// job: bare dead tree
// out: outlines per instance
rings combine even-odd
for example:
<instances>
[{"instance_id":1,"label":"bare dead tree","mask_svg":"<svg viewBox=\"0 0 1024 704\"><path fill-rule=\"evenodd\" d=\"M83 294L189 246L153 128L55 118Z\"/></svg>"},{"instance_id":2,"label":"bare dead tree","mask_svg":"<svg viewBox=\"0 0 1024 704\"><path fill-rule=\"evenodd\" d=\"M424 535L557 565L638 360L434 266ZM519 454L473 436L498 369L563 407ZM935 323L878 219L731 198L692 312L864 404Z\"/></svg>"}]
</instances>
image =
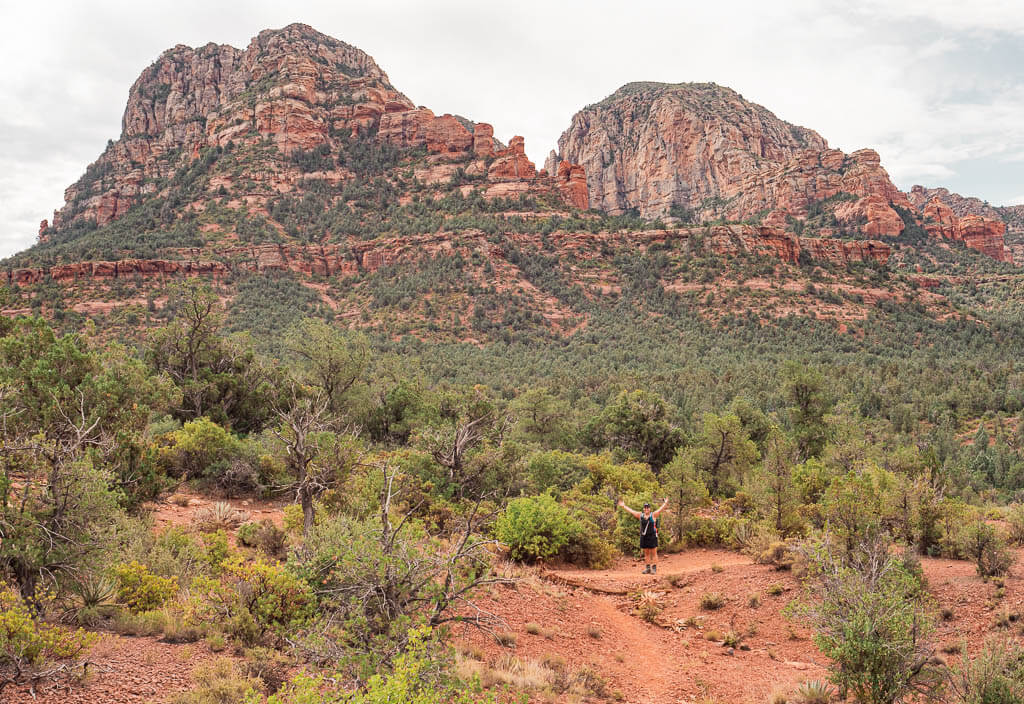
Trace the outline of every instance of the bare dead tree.
<instances>
[{"instance_id":1,"label":"bare dead tree","mask_svg":"<svg viewBox=\"0 0 1024 704\"><path fill-rule=\"evenodd\" d=\"M422 437L431 455L436 462L447 470L448 478L458 489L460 498L465 497L468 491L486 468L482 465L471 469L467 461L470 452L488 440L500 445L512 424L512 416L505 414L500 414L494 409L480 415L466 418L454 418L444 426L423 431Z\"/></svg>"},{"instance_id":2,"label":"bare dead tree","mask_svg":"<svg viewBox=\"0 0 1024 704\"><path fill-rule=\"evenodd\" d=\"M329 562L319 565L313 581L323 585L320 589L322 616L316 630L318 636L292 642L305 656L318 661L335 661L353 649L372 648L373 661L386 665L407 646L405 630L396 631L396 625L419 622L436 629L460 622L493 634L504 621L473 599L480 588L511 581L492 572L490 548L497 542L481 537L477 532L486 498L480 497L467 512L460 531L444 543L436 543L409 530L419 506L396 507L398 472L384 462L368 466L377 473L381 485L379 510L376 519L353 523L343 539L357 543L340 548L349 555L334 556ZM315 559L308 544L297 553L299 560ZM343 632L331 630L344 624Z\"/></svg>"},{"instance_id":3,"label":"bare dead tree","mask_svg":"<svg viewBox=\"0 0 1024 704\"><path fill-rule=\"evenodd\" d=\"M286 487L293 490L303 513L303 534L307 537L315 522L315 498L335 486L343 479L345 468L357 463L362 456L351 457L345 456L345 449L355 446L356 429L343 427L336 415L331 412L331 398L322 388L302 386L293 381L284 404L274 406L281 425L272 432L285 447L287 464L294 481ZM345 443L346 438L354 442Z\"/></svg>"}]
</instances>

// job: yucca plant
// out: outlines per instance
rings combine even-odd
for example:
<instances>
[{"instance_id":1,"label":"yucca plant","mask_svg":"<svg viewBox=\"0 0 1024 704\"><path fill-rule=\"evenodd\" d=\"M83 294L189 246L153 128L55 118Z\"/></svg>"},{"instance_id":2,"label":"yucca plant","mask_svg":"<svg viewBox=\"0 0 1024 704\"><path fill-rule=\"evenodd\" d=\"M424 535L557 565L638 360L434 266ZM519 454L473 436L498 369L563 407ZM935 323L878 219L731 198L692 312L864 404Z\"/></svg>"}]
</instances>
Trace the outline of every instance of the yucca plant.
<instances>
[{"instance_id":1,"label":"yucca plant","mask_svg":"<svg viewBox=\"0 0 1024 704\"><path fill-rule=\"evenodd\" d=\"M802 683L797 690L797 695L801 704L829 704L832 700L834 694L834 690L827 682L820 680L810 680Z\"/></svg>"},{"instance_id":2,"label":"yucca plant","mask_svg":"<svg viewBox=\"0 0 1024 704\"><path fill-rule=\"evenodd\" d=\"M661 602L662 593L648 591L644 591L636 597L636 612L639 617L648 622L654 623L664 608Z\"/></svg>"},{"instance_id":3,"label":"yucca plant","mask_svg":"<svg viewBox=\"0 0 1024 704\"><path fill-rule=\"evenodd\" d=\"M227 502L218 502L212 505L202 508L196 511L193 517L193 521L200 530L207 531L214 531L220 529L232 529L249 520L250 513L236 509Z\"/></svg>"},{"instance_id":4,"label":"yucca plant","mask_svg":"<svg viewBox=\"0 0 1024 704\"><path fill-rule=\"evenodd\" d=\"M94 627L104 619L114 614L119 606L116 599L117 587L114 581L104 576L88 574L83 575L73 582L70 588L71 594L70 603L62 615L64 620L85 627Z\"/></svg>"}]
</instances>

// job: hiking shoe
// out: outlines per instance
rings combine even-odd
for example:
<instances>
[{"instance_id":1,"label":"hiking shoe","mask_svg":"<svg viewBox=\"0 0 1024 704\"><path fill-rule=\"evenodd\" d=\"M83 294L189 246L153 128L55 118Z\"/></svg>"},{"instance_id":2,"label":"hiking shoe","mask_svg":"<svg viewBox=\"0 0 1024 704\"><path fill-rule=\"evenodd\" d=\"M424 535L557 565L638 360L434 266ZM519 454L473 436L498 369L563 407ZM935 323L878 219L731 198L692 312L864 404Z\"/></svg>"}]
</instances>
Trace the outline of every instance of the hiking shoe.
<instances>
[{"instance_id":1,"label":"hiking shoe","mask_svg":"<svg viewBox=\"0 0 1024 704\"><path fill-rule=\"evenodd\" d=\"M651 574L656 574L657 572L657 565L652 565L651 568Z\"/></svg>"},{"instance_id":2,"label":"hiking shoe","mask_svg":"<svg viewBox=\"0 0 1024 704\"><path fill-rule=\"evenodd\" d=\"M649 574L651 573L651 569L650 565L645 565L645 567L642 573L643 574Z\"/></svg>"}]
</instances>

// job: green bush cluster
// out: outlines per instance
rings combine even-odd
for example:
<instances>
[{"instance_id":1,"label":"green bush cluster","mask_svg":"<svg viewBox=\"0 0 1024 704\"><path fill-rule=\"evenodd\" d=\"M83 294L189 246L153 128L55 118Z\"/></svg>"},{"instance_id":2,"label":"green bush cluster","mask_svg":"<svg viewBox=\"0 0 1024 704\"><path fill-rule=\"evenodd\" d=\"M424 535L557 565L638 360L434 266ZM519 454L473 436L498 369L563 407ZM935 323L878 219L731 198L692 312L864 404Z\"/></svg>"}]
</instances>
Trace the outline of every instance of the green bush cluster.
<instances>
[{"instance_id":1,"label":"green bush cluster","mask_svg":"<svg viewBox=\"0 0 1024 704\"><path fill-rule=\"evenodd\" d=\"M495 536L508 547L512 559L534 562L554 557L566 547L572 537L580 532L581 526L573 519L568 510L561 506L549 493L533 497L523 497L511 500L495 524Z\"/></svg>"},{"instance_id":2,"label":"green bush cluster","mask_svg":"<svg viewBox=\"0 0 1024 704\"><path fill-rule=\"evenodd\" d=\"M0 673L14 673L26 668L37 668L51 661L75 657L87 650L96 642L98 635L81 630L70 630L38 621L19 596L6 585L0 585Z\"/></svg>"},{"instance_id":3,"label":"green bush cluster","mask_svg":"<svg viewBox=\"0 0 1024 704\"><path fill-rule=\"evenodd\" d=\"M133 560L128 563L122 563L114 567L113 573L117 583L117 597L119 602L134 612L148 611L158 608L177 595L179 587L177 577L162 577L151 573L148 567Z\"/></svg>"},{"instance_id":4,"label":"green bush cluster","mask_svg":"<svg viewBox=\"0 0 1024 704\"><path fill-rule=\"evenodd\" d=\"M189 620L195 624L208 623L223 624L228 633L247 645L256 645L266 641L275 642L307 623L314 613L316 601L310 586L282 566L268 563L258 560L247 562L233 556L221 565L221 574L217 577L198 577L193 581L187 606Z\"/></svg>"}]
</instances>

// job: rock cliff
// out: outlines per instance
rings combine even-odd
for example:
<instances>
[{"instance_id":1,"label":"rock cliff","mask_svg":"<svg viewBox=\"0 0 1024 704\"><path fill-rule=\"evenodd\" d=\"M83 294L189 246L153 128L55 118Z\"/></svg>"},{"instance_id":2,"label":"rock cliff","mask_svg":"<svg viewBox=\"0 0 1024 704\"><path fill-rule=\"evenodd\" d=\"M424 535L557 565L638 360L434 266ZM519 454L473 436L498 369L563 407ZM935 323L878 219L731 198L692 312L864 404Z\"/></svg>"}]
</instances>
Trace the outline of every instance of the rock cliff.
<instances>
[{"instance_id":1,"label":"rock cliff","mask_svg":"<svg viewBox=\"0 0 1024 704\"><path fill-rule=\"evenodd\" d=\"M476 168L487 173L491 182L534 181L533 188L567 196L567 204L586 208L580 180L562 185L554 172L541 179L525 157L522 140L506 149L494 139L492 126L419 107L393 87L384 71L363 51L297 23L280 30L264 30L243 50L213 43L197 48L180 45L168 50L143 71L130 90L119 140L110 142L104 152L65 193L65 206L54 212L53 229L59 231L78 221L93 221L100 226L117 219L146 196L155 193L204 149L243 145L262 150L258 171L268 175L272 189L283 193L302 188L303 172L293 164L295 154L318 149L322 159L331 157L347 143L364 139L400 149L420 148L453 161L480 161ZM323 176L339 183L352 179L352 174L325 163ZM238 180L226 175L216 183L232 185ZM499 168L487 170L487 163L497 155ZM262 195L261 188L240 196Z\"/></svg>"},{"instance_id":2,"label":"rock cliff","mask_svg":"<svg viewBox=\"0 0 1024 704\"><path fill-rule=\"evenodd\" d=\"M302 24L261 32L245 49L213 44L168 49L131 86L120 135L65 193L66 204L40 225L36 251L5 266L7 281L23 287L45 280L65 284L120 278L283 271L318 277L344 277L407 261L465 232L534 237L572 222L577 230L598 233L611 216L633 212L669 223L665 237L691 237L716 254L757 253L788 261L886 262L907 225L922 224L932 237L959 241L1002 262L1012 260L1003 244L1004 226L988 212L944 189L900 192L870 148L843 154L812 130L792 125L729 89L713 84L629 83L607 99L580 111L540 170L527 156L522 136L500 143L491 125L419 106L396 89L369 54ZM473 252L490 252L481 234Z\"/></svg>"},{"instance_id":3,"label":"rock cliff","mask_svg":"<svg viewBox=\"0 0 1024 704\"><path fill-rule=\"evenodd\" d=\"M748 101L734 91L711 83L691 84L630 83L602 101L578 111L547 161L550 166L562 159L579 164L585 173L591 206L616 214L635 210L645 217L676 217L701 221L740 221L787 227L790 219L814 226L821 238L831 237L837 230L860 238L897 237L906 229L905 217L918 222L931 217L921 210L934 199L956 202L956 215L984 216L961 226L951 221L949 236L1000 261L1010 261L1000 242L999 212L974 199L964 199L943 189L915 188L909 195L895 187L873 149L862 149L849 154L829 147L824 139L814 131L782 121L765 108Z\"/></svg>"},{"instance_id":4,"label":"rock cliff","mask_svg":"<svg viewBox=\"0 0 1024 704\"><path fill-rule=\"evenodd\" d=\"M744 220L766 210L777 209L803 216L810 204L844 192L860 196L877 195L887 202L907 202L882 168L877 153L867 149L848 155L831 148L817 132L782 121L768 110L746 100L735 91L713 84L679 84L635 83L624 86L608 98L577 113L559 140L558 151L553 157L580 164L586 172L592 206L614 213L635 209L645 216L664 216L677 211L694 211L699 217Z\"/></svg>"}]
</instances>

